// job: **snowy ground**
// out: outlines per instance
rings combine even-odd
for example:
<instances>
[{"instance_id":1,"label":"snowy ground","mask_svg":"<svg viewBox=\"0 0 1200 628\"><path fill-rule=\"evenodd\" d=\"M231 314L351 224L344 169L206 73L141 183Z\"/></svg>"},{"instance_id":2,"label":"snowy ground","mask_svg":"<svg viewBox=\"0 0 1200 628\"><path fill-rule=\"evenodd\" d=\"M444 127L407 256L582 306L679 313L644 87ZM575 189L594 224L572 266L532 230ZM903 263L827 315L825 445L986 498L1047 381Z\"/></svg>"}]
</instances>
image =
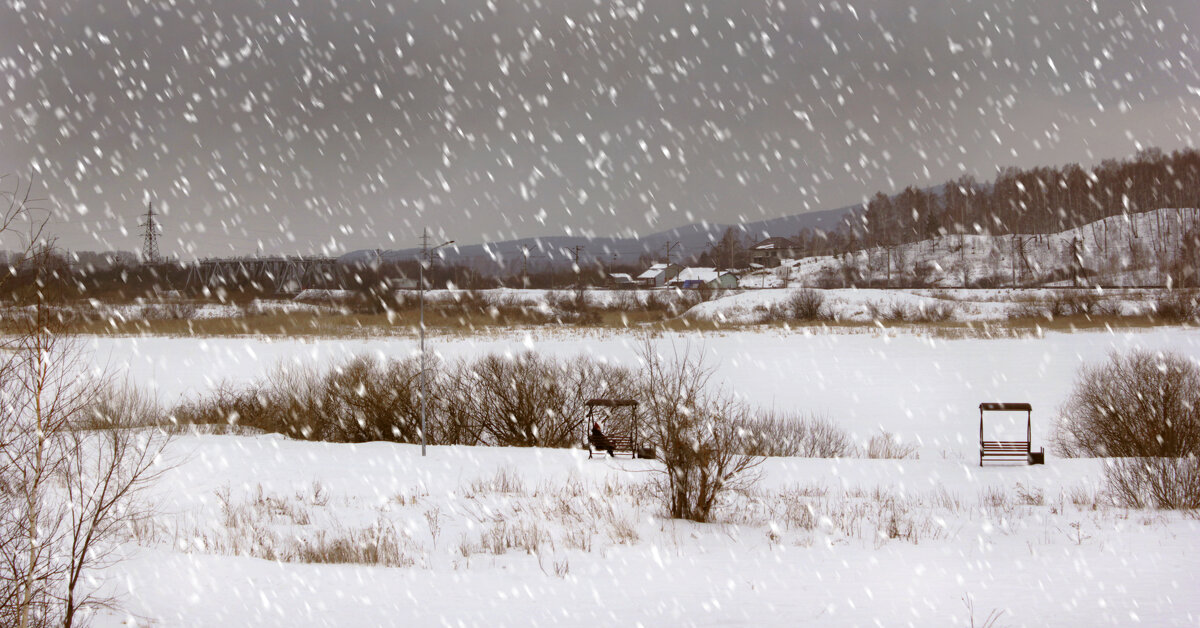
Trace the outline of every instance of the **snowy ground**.
<instances>
[{"instance_id":1,"label":"snowy ground","mask_svg":"<svg viewBox=\"0 0 1200 628\"><path fill-rule=\"evenodd\" d=\"M770 460L759 496L728 512L723 523L701 525L663 520L644 489L649 461L588 461L580 452L436 447L422 460L416 447L384 444L324 445L264 437L206 437L183 438L172 446L173 458L184 461L161 487L159 536L118 567L113 589L126 595L127 611L162 626L217 625L296 626L369 625L546 625L600 622L630 625L969 625L972 617L962 599L970 597L977 626L990 611L1002 612L1001 625L1194 625L1200 618L1200 601L1193 592L1200 523L1177 515L1091 507L1099 462L1054 461L1046 467L986 468L946 460L894 461ZM317 539L365 529L397 536L402 567L284 563L244 555ZM244 527L225 528L222 497L251 517Z\"/></svg>"},{"instance_id":2,"label":"snowy ground","mask_svg":"<svg viewBox=\"0 0 1200 628\"><path fill-rule=\"evenodd\" d=\"M924 276L928 285L948 287L962 285L965 272L968 282L991 281L991 285L1008 285L1015 275L1019 284L1070 285L1071 266L1078 262L1091 283L1110 286L1154 286L1166 284L1165 272L1184 249L1183 242L1200 225L1200 210L1193 208L1166 208L1144 212L1114 216L1059 233L1012 235L950 235L891 247L890 253L881 247L857 251L853 256L821 256L786 261L782 267L758 272L741 278L741 285L749 287L782 287L786 285L838 285L844 269L879 286L890 277L894 281L911 281L913 277Z\"/></svg>"},{"instance_id":3,"label":"snowy ground","mask_svg":"<svg viewBox=\"0 0 1200 628\"><path fill-rule=\"evenodd\" d=\"M657 336L654 341L664 348L702 347L717 372L714 379L758 406L819 413L835 420L863 439L883 428L922 446L922 456L970 456L977 447L977 406L982 401L1028 401L1035 406L1034 443L1044 442L1051 417L1066 397L1080 365L1102 361L1109 352L1137 347L1178 351L1200 361L1200 330L1176 327L1110 332L1046 333L1044 337L993 339L943 339L926 334L865 329L860 333L771 330ZM351 355L408 356L416 352L416 339L392 337L371 339L165 338L98 337L89 340L98 362L129 375L132 381L152 386L162 402L172 404L184 395L196 395L224 381L245 382L265 376L277 363L330 365ZM444 359L531 350L562 356L585 354L635 367L641 338L625 332L561 330L466 337L432 337L429 347Z\"/></svg>"},{"instance_id":4,"label":"snowy ground","mask_svg":"<svg viewBox=\"0 0 1200 628\"><path fill-rule=\"evenodd\" d=\"M1047 333L1044 338L944 340L916 333L737 332L655 338L661 347L701 344L717 369L717 380L757 404L829 416L863 439L883 428L920 445L918 461L769 459L756 493L736 498L712 525L665 521L650 489L655 462L590 460L578 451L434 446L423 460L416 446L386 444L341 445L290 441L277 436L187 436L173 442L167 458L179 465L155 488L161 515L140 528L128 560L105 573L105 586L124 596L127 612L153 626L536 625L612 622L637 625L980 625L991 611L1002 612L999 625L1198 625L1200 600L1194 593L1200 521L1177 513L1130 511L1107 506L1099 493L1103 461L1049 459L1046 467L977 467L978 402L1029 401L1034 405L1034 447L1044 445L1051 417L1068 393L1078 367L1131 347L1171 349L1200 360L1200 330L1164 327L1123 333ZM352 354L409 355L416 346L410 339L316 340L125 338L89 339L98 359L139 382L153 382L164 403L207 390L220 381L249 381L284 360L329 364ZM613 332L563 331L467 338L435 337L431 345L446 358L531 349L562 356L584 353L633 365L640 338ZM392 567L286 562L289 556L340 539L390 541ZM101 617L100 626L121 625L125 615ZM1019 421L996 427L1023 430Z\"/></svg>"},{"instance_id":5,"label":"snowy ground","mask_svg":"<svg viewBox=\"0 0 1200 628\"><path fill-rule=\"evenodd\" d=\"M879 318L878 311L885 316L896 307L903 308L910 320L943 308L947 316L945 320L962 322L1001 321L1027 316L1040 306L1058 297L1059 293L1069 296L1085 295L1096 299L1099 306L1117 315L1134 316L1153 311L1153 301L1161 291L1138 289L1081 290L1029 289L994 289L984 290L940 289L849 289L816 290L824 296L823 313L826 318L839 321L871 322ZM688 318L728 324L753 324L780 319L776 310L786 311L789 299L801 289L795 287L744 291L720 296L692 307L685 313Z\"/></svg>"}]
</instances>

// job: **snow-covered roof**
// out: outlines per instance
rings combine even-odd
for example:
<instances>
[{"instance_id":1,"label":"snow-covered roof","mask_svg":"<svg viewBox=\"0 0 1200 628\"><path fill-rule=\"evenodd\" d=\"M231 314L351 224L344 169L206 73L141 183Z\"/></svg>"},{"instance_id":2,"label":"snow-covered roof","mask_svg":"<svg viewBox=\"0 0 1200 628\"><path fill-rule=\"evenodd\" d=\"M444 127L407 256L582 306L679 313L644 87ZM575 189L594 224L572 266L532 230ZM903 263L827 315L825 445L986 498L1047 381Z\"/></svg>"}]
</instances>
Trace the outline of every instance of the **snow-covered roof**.
<instances>
[{"instance_id":1,"label":"snow-covered roof","mask_svg":"<svg viewBox=\"0 0 1200 628\"><path fill-rule=\"evenodd\" d=\"M668 264L662 263L652 264L651 267L639 275L637 279L654 279L668 268Z\"/></svg>"},{"instance_id":2,"label":"snow-covered roof","mask_svg":"<svg viewBox=\"0 0 1200 628\"><path fill-rule=\"evenodd\" d=\"M693 281L710 282L715 280L722 274L716 268L704 267L692 268L691 267L682 269L673 281Z\"/></svg>"},{"instance_id":3,"label":"snow-covered roof","mask_svg":"<svg viewBox=\"0 0 1200 628\"><path fill-rule=\"evenodd\" d=\"M620 282L633 282L632 278L629 274L625 273L610 273L609 276L613 279Z\"/></svg>"},{"instance_id":4,"label":"snow-covered roof","mask_svg":"<svg viewBox=\"0 0 1200 628\"><path fill-rule=\"evenodd\" d=\"M788 238L784 237L770 237L750 247L755 250L770 250L778 248L793 248L797 246L795 242Z\"/></svg>"}]
</instances>

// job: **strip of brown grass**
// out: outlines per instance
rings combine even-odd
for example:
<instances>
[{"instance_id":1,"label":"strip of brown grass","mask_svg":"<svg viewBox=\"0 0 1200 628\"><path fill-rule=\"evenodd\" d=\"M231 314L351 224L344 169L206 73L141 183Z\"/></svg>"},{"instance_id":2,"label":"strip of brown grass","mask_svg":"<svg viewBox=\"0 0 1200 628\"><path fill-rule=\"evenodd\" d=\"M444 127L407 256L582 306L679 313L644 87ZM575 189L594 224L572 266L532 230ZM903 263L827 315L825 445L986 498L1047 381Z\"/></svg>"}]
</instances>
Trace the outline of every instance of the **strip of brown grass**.
<instances>
[{"instance_id":1,"label":"strip of brown grass","mask_svg":"<svg viewBox=\"0 0 1200 628\"><path fill-rule=\"evenodd\" d=\"M594 311L580 321L557 317L532 309L510 308L490 311L434 307L426 311L425 324L427 329L443 335L465 335L514 329L551 327L611 330L632 329L667 332L807 329L829 331L905 330L928 333L944 338L1036 336L1048 331L1067 332L1112 329L1145 329L1163 325L1178 324L1148 315L1082 314L1055 317L1029 316L996 321L884 322L843 320L802 323L783 321L748 324L689 319L662 311ZM417 309L405 309L391 314L364 314L329 312L282 312L241 317L200 319L166 319L119 321L81 321L67 325L67 332L87 335L220 337L224 336L335 337L409 336L418 333L420 317ZM14 321L0 320L0 333L16 332Z\"/></svg>"}]
</instances>

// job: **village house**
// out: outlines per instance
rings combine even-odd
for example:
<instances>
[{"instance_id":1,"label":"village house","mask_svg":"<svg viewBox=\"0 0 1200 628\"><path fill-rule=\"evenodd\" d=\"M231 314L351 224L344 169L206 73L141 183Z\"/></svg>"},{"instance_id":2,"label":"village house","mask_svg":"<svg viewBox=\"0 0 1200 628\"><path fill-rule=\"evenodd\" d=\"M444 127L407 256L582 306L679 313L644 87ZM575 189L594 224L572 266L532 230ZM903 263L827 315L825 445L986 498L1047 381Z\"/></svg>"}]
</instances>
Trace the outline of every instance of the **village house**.
<instances>
[{"instance_id":1,"label":"village house","mask_svg":"<svg viewBox=\"0 0 1200 628\"><path fill-rule=\"evenodd\" d=\"M750 247L750 258L752 264L758 264L764 267L778 267L784 259L795 259L800 257L799 244L790 239L783 237L770 237Z\"/></svg>"},{"instance_id":2,"label":"village house","mask_svg":"<svg viewBox=\"0 0 1200 628\"><path fill-rule=\"evenodd\" d=\"M638 287L638 283L627 273L609 273L606 282L607 286L611 288L622 289L629 289Z\"/></svg>"},{"instance_id":3,"label":"village house","mask_svg":"<svg viewBox=\"0 0 1200 628\"><path fill-rule=\"evenodd\" d=\"M671 263L656 263L637 277L637 282L644 287L663 287L667 285L669 281L675 278L682 269L679 265Z\"/></svg>"},{"instance_id":4,"label":"village house","mask_svg":"<svg viewBox=\"0 0 1200 628\"><path fill-rule=\"evenodd\" d=\"M684 268L666 285L683 289L730 289L738 287L738 278L730 271L720 271L714 268L702 268Z\"/></svg>"}]
</instances>

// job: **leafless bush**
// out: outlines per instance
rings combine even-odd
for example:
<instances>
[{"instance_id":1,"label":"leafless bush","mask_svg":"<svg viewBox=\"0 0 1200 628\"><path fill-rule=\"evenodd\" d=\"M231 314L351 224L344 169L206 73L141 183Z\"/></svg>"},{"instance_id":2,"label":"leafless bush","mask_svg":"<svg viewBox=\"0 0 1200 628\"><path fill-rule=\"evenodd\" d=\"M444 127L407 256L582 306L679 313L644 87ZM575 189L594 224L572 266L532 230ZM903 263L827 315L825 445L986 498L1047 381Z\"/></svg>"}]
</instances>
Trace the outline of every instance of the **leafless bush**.
<instances>
[{"instance_id":1,"label":"leafless bush","mask_svg":"<svg viewBox=\"0 0 1200 628\"><path fill-rule=\"evenodd\" d=\"M474 392L469 399L463 399L480 426L482 437L487 443L505 446L537 446L560 447L574 445L582 436L584 402L593 397L630 397L633 389L633 377L627 370L582 357L563 362L545 358L533 353L526 353L512 358L496 355L487 356L473 363L462 365L458 370L474 381Z\"/></svg>"},{"instance_id":2,"label":"leafless bush","mask_svg":"<svg viewBox=\"0 0 1200 628\"><path fill-rule=\"evenodd\" d=\"M642 385L645 413L649 420L650 440L660 454L664 466L659 484L660 493L670 517L704 522L709 520L720 499L729 491L749 489L757 480L756 470L763 459L741 453L741 435L751 414L745 407L728 396L706 390L713 370L702 362L702 354L694 354L688 349L673 352L670 357L659 354L647 339L640 353L644 366Z\"/></svg>"},{"instance_id":3,"label":"leafless bush","mask_svg":"<svg viewBox=\"0 0 1200 628\"><path fill-rule=\"evenodd\" d=\"M76 430L94 430L163 427L166 423L163 410L155 400L129 383L121 385L111 385L102 387L88 406L73 422L71 427Z\"/></svg>"},{"instance_id":4,"label":"leafless bush","mask_svg":"<svg viewBox=\"0 0 1200 628\"><path fill-rule=\"evenodd\" d=\"M755 456L782 457L834 458L853 456L856 449L849 435L830 419L813 416L778 416L771 414L761 414L746 420L741 437L743 444L742 453Z\"/></svg>"},{"instance_id":5,"label":"leafless bush","mask_svg":"<svg viewBox=\"0 0 1200 628\"><path fill-rule=\"evenodd\" d=\"M418 359L392 360L385 363L363 357L356 357L334 368L324 379L319 404L310 410L316 415L318 424L324 432L318 439L339 442L354 442L385 441L414 443L420 440L420 412L419 385L420 365Z\"/></svg>"},{"instance_id":6,"label":"leafless bush","mask_svg":"<svg viewBox=\"0 0 1200 628\"><path fill-rule=\"evenodd\" d=\"M149 304L142 308L142 317L146 320L193 320L199 308L198 304L185 302L165 302L161 303Z\"/></svg>"},{"instance_id":7,"label":"leafless bush","mask_svg":"<svg viewBox=\"0 0 1200 628\"><path fill-rule=\"evenodd\" d=\"M874 436L867 442L866 457L872 459L918 459L917 451L919 447L915 444L902 442L895 435L882 430L881 433Z\"/></svg>"},{"instance_id":8,"label":"leafless bush","mask_svg":"<svg viewBox=\"0 0 1200 628\"><path fill-rule=\"evenodd\" d=\"M902 302L898 301L871 301L866 304L868 314L872 319L876 321L900 323L913 320L914 315L914 310Z\"/></svg>"},{"instance_id":9,"label":"leafless bush","mask_svg":"<svg viewBox=\"0 0 1200 628\"><path fill-rule=\"evenodd\" d=\"M171 412L171 421L178 426L243 425L258 427L267 431L285 433L295 437L304 437L300 432L292 432L273 406L268 404L268 391L261 386L252 386L239 389L230 384L222 383L206 396L181 402Z\"/></svg>"},{"instance_id":10,"label":"leafless bush","mask_svg":"<svg viewBox=\"0 0 1200 628\"><path fill-rule=\"evenodd\" d=\"M601 309L588 295L587 291L575 292L551 291L546 294L547 305L555 312L560 321L578 324L592 324L599 323L601 319L600 315Z\"/></svg>"},{"instance_id":11,"label":"leafless bush","mask_svg":"<svg viewBox=\"0 0 1200 628\"><path fill-rule=\"evenodd\" d=\"M1062 290L1052 290L1045 302L1045 310L1051 318L1063 317L1071 315L1075 313L1074 300L1073 296L1066 291Z\"/></svg>"},{"instance_id":12,"label":"leafless bush","mask_svg":"<svg viewBox=\"0 0 1200 628\"><path fill-rule=\"evenodd\" d=\"M576 443L582 435L583 402L594 397L631 397L635 386L631 371L584 357L562 361L529 353L512 358L495 355L459 363L450 369L428 364L427 442L447 444L478 444L563 447ZM365 442L369 441L418 442L420 438L420 368L417 359L381 361L360 357L350 359L323 374L311 369L280 368L268 380L238 389L224 384L208 395L179 404L171 414L178 425L238 425L310 440L338 442Z\"/></svg>"},{"instance_id":13,"label":"leafless bush","mask_svg":"<svg viewBox=\"0 0 1200 628\"><path fill-rule=\"evenodd\" d=\"M482 443L484 438L482 421L475 413L478 377L474 370L460 364L454 368L444 369L440 376L430 384L432 401L437 401L434 414L436 418L431 422L427 420L428 438L435 443L447 445L477 445Z\"/></svg>"},{"instance_id":14,"label":"leafless bush","mask_svg":"<svg viewBox=\"0 0 1200 628\"><path fill-rule=\"evenodd\" d=\"M1163 509L1200 509L1200 459L1193 455L1181 458L1128 458L1111 461L1105 468L1106 489L1116 502L1126 507L1141 508L1149 507Z\"/></svg>"},{"instance_id":15,"label":"leafless bush","mask_svg":"<svg viewBox=\"0 0 1200 628\"><path fill-rule=\"evenodd\" d=\"M173 420L181 425L201 425L224 424L244 426L287 435L294 438L340 442L364 442L376 440L416 443L419 439L419 399L417 389L418 366L415 359L381 362L361 357L350 359L323 375L313 369L301 368L279 368L266 380L240 389L224 383L207 396L183 402L172 411Z\"/></svg>"},{"instance_id":16,"label":"leafless bush","mask_svg":"<svg viewBox=\"0 0 1200 628\"><path fill-rule=\"evenodd\" d=\"M952 319L957 310L957 306L953 303L942 301L931 303L922 300L916 307L909 317L913 322L943 322Z\"/></svg>"},{"instance_id":17,"label":"leafless bush","mask_svg":"<svg viewBox=\"0 0 1200 628\"><path fill-rule=\"evenodd\" d=\"M1182 323L1192 322L1200 318L1200 304L1194 291L1173 290L1159 294L1153 303L1154 314L1156 318L1164 321Z\"/></svg>"},{"instance_id":18,"label":"leafless bush","mask_svg":"<svg viewBox=\"0 0 1200 628\"><path fill-rule=\"evenodd\" d=\"M1076 457L1180 457L1200 453L1200 372L1191 360L1176 354L1156 354L1145 351L1135 351L1124 355L1113 354L1105 365L1084 367L1078 376L1074 390L1062 409L1055 425L1053 439L1054 446L1061 455Z\"/></svg>"},{"instance_id":19,"label":"leafless bush","mask_svg":"<svg viewBox=\"0 0 1200 628\"><path fill-rule=\"evenodd\" d=\"M1090 290L1076 290L1070 292L1068 297L1072 311L1076 314L1089 316L1099 314L1101 309L1101 298L1099 294Z\"/></svg>"},{"instance_id":20,"label":"leafless bush","mask_svg":"<svg viewBox=\"0 0 1200 628\"><path fill-rule=\"evenodd\" d=\"M1018 305L1010 311L1009 318L1030 319L1043 318L1049 320L1053 318L1049 310L1036 302L1026 302Z\"/></svg>"},{"instance_id":21,"label":"leafless bush","mask_svg":"<svg viewBox=\"0 0 1200 628\"><path fill-rule=\"evenodd\" d=\"M900 323L906 322L915 323L941 322L951 319L957 310L957 305L948 302L928 303L923 301L914 306L906 304L900 301L870 302L866 304L868 313L873 320L885 322Z\"/></svg>"},{"instance_id":22,"label":"leafless bush","mask_svg":"<svg viewBox=\"0 0 1200 628\"><path fill-rule=\"evenodd\" d=\"M789 295L788 304L792 317L797 320L810 321L822 318L822 307L825 297L823 293L817 290L809 288L803 288Z\"/></svg>"},{"instance_id":23,"label":"leafless bush","mask_svg":"<svg viewBox=\"0 0 1200 628\"><path fill-rule=\"evenodd\" d=\"M677 289L654 290L647 299L645 307L649 311L664 311L673 316L681 314L701 302L701 296L695 291L685 291Z\"/></svg>"}]
</instances>

